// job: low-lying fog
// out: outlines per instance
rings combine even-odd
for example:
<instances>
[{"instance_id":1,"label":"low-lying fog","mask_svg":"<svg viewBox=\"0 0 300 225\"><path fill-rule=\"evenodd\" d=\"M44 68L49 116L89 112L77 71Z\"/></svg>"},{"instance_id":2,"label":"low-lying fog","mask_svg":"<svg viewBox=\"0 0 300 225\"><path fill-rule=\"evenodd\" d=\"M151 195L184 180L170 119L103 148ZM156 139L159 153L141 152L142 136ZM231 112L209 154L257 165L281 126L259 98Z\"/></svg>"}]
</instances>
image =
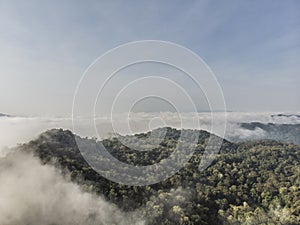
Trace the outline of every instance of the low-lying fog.
<instances>
[{"instance_id":1,"label":"low-lying fog","mask_svg":"<svg viewBox=\"0 0 300 225\"><path fill-rule=\"evenodd\" d=\"M108 137L115 133L126 134L143 132L163 126L169 126L179 128L201 129L211 131L211 113L182 113L162 112L160 113L131 113L127 121L127 114L121 114L113 115L113 121L114 127L112 128L110 116L96 118L95 122L100 139ZM68 118L42 117L0 117L0 143L1 155L4 155L7 150L5 147L9 147L14 146L19 143L23 143L31 140L36 137L40 133L52 128L61 128L73 130L72 119ZM258 122L265 123L288 124L300 124L300 117L295 114L263 113L245 113L231 112L227 114L227 127L225 137L230 140L239 140L255 138L263 135L264 131L258 128L253 130L244 129L239 126L239 123ZM86 137L97 137L95 130L93 119L85 118L80 118L75 120L75 132L81 136ZM223 118L221 113L214 113L214 118L217 122ZM199 117L200 127L193 122ZM218 128L216 128L217 132L218 135Z\"/></svg>"}]
</instances>

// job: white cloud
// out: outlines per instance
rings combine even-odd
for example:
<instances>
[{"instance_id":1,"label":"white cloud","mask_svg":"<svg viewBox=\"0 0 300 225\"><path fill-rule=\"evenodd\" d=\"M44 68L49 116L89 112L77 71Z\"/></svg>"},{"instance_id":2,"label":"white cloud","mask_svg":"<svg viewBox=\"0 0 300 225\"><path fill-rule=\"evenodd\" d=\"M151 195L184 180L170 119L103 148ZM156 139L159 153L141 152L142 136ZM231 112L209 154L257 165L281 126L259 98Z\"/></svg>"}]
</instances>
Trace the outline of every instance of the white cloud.
<instances>
[{"instance_id":1,"label":"white cloud","mask_svg":"<svg viewBox=\"0 0 300 225\"><path fill-rule=\"evenodd\" d=\"M143 221L137 221L142 219L134 213L123 213L114 205L107 202L100 196L82 191L79 186L66 179L55 167L48 165L41 165L38 159L26 154L19 153L9 155L1 161L0 168L0 224L11 225L19 224L44 225L60 224L69 225L80 225L84 224L88 225L113 224L127 225L136 224L143 224Z\"/></svg>"},{"instance_id":2,"label":"white cloud","mask_svg":"<svg viewBox=\"0 0 300 225\"><path fill-rule=\"evenodd\" d=\"M200 129L211 131L211 117L210 113L199 113L195 115L194 113L181 113L180 115L172 112L148 113L138 112L140 113L132 113L128 125L127 114L116 114L113 116L114 122L114 129L110 121L110 115L102 116L95 119L97 130L99 134L99 138L107 138L113 133L127 134L131 133L140 133L162 126L171 126L179 129L184 128L195 129L199 129L198 125L193 122L198 118L200 122ZM2 149L6 146L9 147L14 146L19 143L24 143L29 141L36 137L41 133L49 129L56 128L61 128L73 130L72 122L71 118L36 117L0 117L0 146L2 156L7 151ZM251 131L240 128L239 123L246 122L276 123L281 124L300 124L300 117L270 116L277 113L249 113L231 112L227 114L227 128L225 138L230 139L242 139L254 137L258 137L264 134L262 130L258 129ZM75 124L75 133L83 137L97 137L94 126L94 120L89 118L77 118ZM215 113L214 116L216 123L223 118L221 113ZM223 130L217 127L216 132ZM184 125L180 122L184 120ZM131 132L127 127L130 126ZM153 117L156 120L153 122Z\"/></svg>"}]
</instances>

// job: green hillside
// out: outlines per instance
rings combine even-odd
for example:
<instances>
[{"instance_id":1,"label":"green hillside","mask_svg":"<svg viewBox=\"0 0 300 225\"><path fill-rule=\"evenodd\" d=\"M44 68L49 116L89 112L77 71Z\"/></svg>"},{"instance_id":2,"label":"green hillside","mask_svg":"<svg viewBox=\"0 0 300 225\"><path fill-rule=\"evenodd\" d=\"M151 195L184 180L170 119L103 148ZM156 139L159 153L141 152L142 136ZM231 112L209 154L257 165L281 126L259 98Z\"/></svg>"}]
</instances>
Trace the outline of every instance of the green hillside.
<instances>
[{"instance_id":1,"label":"green hillside","mask_svg":"<svg viewBox=\"0 0 300 225\"><path fill-rule=\"evenodd\" d=\"M32 152L44 163L54 164L66 173L70 173L73 181L79 183L85 191L100 193L109 201L114 203L124 211L140 210L142 217L146 219L147 224L223 224L300 224L300 146L272 141L252 141L236 144L224 140L220 151L212 163L206 170L199 172L198 166L207 143L210 134L204 131L199 131L199 137L194 155L184 167L170 178L159 183L148 186L130 186L118 184L104 178L97 173L86 163L78 149L74 136L71 131L61 130L51 130L41 134L37 139L19 147L20 151ZM132 165L146 165L158 162L169 156L176 147L179 141L180 131L167 127L167 135L158 147L150 151L139 151L130 149L125 146L116 138L104 140L100 143L93 139L75 137L83 143L86 148L95 149L100 144L105 145L112 155L122 161ZM140 138L147 137L150 133L136 135ZM131 136L126 136L127 140L130 141ZM99 163L104 163L99 156ZM217 141L221 139L214 136Z\"/></svg>"}]
</instances>

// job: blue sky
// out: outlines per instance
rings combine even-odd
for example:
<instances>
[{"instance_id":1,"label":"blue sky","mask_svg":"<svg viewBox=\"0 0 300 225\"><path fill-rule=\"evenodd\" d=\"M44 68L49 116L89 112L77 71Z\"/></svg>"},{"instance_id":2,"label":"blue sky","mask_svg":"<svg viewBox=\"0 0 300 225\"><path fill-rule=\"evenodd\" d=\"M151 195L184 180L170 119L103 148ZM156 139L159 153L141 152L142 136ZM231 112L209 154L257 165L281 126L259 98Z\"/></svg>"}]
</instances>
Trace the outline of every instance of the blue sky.
<instances>
[{"instance_id":1,"label":"blue sky","mask_svg":"<svg viewBox=\"0 0 300 225\"><path fill-rule=\"evenodd\" d=\"M300 111L300 90L298 86L300 82L300 1L266 1L217 1L213 0L203 1L13 1L0 1L0 54L1 64L0 75L1 79L0 88L0 112L27 115L70 115L73 96L78 80L91 62L110 49L124 43L146 39L156 39L174 42L189 48L202 57L215 73L223 89L228 109L238 111Z\"/></svg>"}]
</instances>

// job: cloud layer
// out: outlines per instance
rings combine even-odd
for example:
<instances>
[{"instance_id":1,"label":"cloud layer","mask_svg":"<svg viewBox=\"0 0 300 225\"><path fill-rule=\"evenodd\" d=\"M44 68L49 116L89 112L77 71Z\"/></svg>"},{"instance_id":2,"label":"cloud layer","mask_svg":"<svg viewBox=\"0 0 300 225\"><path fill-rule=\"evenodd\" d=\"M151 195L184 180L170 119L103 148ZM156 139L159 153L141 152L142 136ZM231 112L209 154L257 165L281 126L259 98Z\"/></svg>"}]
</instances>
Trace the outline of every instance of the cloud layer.
<instances>
[{"instance_id":1,"label":"cloud layer","mask_svg":"<svg viewBox=\"0 0 300 225\"><path fill-rule=\"evenodd\" d=\"M164 126L169 126L181 129L181 128L200 129L211 131L211 120L212 118L210 113L181 113L179 114L171 112L147 113L140 112L138 113L131 113L128 118L128 114L117 114L113 116L113 126L110 115L95 118L96 132L93 119L89 118L78 118L75 122L75 132L81 136L104 138L108 137L114 133L126 134L143 132ZM72 122L72 118L37 117L0 117L0 150L2 157L7 151L5 146L9 147L14 146L19 143L27 142L38 136L42 132L48 129L57 128L61 128L73 130ZM254 122L284 124L300 124L300 117L295 116L276 116L278 113L249 113L231 112L227 114L227 127L225 137L230 140L256 138L263 135L264 131L260 129L250 130L243 129L238 124L243 123ZM217 125L219 120L223 119L222 113L215 113L214 117ZM193 122L198 118L200 126ZM216 132L220 131L219 136L222 129L217 127ZM181 121L185 121L184 125Z\"/></svg>"}]
</instances>

